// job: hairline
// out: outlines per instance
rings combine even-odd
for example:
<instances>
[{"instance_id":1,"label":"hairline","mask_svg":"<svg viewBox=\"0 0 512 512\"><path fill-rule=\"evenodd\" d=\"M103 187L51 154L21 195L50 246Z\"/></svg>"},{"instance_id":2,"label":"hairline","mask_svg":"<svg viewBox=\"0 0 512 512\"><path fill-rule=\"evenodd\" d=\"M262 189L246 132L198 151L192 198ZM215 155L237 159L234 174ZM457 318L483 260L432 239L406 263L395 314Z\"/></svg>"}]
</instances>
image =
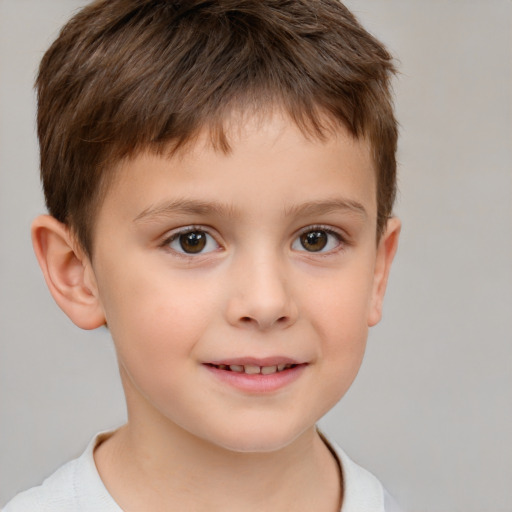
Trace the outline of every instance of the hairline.
<instances>
[{"instance_id":1,"label":"hairline","mask_svg":"<svg viewBox=\"0 0 512 512\"><path fill-rule=\"evenodd\" d=\"M224 109L224 113L212 121L207 122L191 132L188 136L178 140L174 138L166 141L149 142L127 151L119 151L124 146L115 143L101 164L102 170L95 196L89 204L87 239L83 241L75 231L74 234L85 254L92 259L94 251L94 233L99 211L107 195L121 174L124 163L134 160L145 153L168 158L180 158L187 154L200 144L205 144L214 151L227 155L231 153L234 133L239 136L248 116L262 122L270 116L277 112L299 129L306 139L321 142L325 141L331 136L337 136L341 130L355 141L366 141L375 178L375 199L377 211L376 228L376 238L377 244L384 230L384 225L379 225L379 204L378 163L375 157L374 145L367 134L356 135L344 121L339 119L319 106L315 106L314 115L307 116L305 112L300 124L283 106L275 102L268 102L266 108L263 103L244 109L239 106ZM73 221L67 221L73 231ZM223 132L219 137L219 127ZM219 119L224 121L218 124Z\"/></svg>"}]
</instances>

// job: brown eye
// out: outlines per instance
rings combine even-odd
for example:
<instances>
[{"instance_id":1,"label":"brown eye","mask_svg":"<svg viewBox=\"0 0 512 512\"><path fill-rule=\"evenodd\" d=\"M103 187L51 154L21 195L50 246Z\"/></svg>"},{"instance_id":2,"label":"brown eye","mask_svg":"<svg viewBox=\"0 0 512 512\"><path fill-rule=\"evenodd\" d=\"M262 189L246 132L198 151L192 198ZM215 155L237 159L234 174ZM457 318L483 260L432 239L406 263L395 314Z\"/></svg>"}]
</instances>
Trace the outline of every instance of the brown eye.
<instances>
[{"instance_id":1,"label":"brown eye","mask_svg":"<svg viewBox=\"0 0 512 512\"><path fill-rule=\"evenodd\" d=\"M319 230L314 230L302 234L300 237L300 242L303 248L308 251L312 252L316 252L320 251L326 247L328 240L328 235L325 231Z\"/></svg>"},{"instance_id":2,"label":"brown eye","mask_svg":"<svg viewBox=\"0 0 512 512\"><path fill-rule=\"evenodd\" d=\"M221 248L214 237L209 232L202 229L199 227L191 226L189 227L185 227L171 235L168 239L162 242L162 247L166 247L173 253L183 256L187 256L204 255L216 251Z\"/></svg>"},{"instance_id":3,"label":"brown eye","mask_svg":"<svg viewBox=\"0 0 512 512\"><path fill-rule=\"evenodd\" d=\"M176 232L161 244L169 249L174 253L177 253L182 256L199 256L216 251L222 247L220 246L212 235L203 229L192 226L190 227L185 227L180 231Z\"/></svg>"},{"instance_id":4,"label":"brown eye","mask_svg":"<svg viewBox=\"0 0 512 512\"><path fill-rule=\"evenodd\" d=\"M181 248L185 253L194 254L199 253L205 249L207 241L207 234L202 231L192 231L179 235L179 244Z\"/></svg>"}]
</instances>

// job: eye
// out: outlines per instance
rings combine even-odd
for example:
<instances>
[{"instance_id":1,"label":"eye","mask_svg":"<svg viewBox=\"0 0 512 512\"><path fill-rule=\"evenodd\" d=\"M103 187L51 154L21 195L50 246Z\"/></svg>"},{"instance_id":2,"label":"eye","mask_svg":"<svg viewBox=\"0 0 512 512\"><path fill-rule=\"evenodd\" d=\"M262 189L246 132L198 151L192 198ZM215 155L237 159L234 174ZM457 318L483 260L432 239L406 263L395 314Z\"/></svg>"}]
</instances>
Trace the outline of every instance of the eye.
<instances>
[{"instance_id":1,"label":"eye","mask_svg":"<svg viewBox=\"0 0 512 512\"><path fill-rule=\"evenodd\" d=\"M196 229L191 229L173 234L165 243L169 248L178 253L190 255L212 252L220 247L213 237L204 230Z\"/></svg>"},{"instance_id":2,"label":"eye","mask_svg":"<svg viewBox=\"0 0 512 512\"><path fill-rule=\"evenodd\" d=\"M295 239L292 245L292 249L300 251L315 252L328 252L337 249L343 241L341 235L331 230L320 228L311 228L306 231L303 231L296 240Z\"/></svg>"}]
</instances>

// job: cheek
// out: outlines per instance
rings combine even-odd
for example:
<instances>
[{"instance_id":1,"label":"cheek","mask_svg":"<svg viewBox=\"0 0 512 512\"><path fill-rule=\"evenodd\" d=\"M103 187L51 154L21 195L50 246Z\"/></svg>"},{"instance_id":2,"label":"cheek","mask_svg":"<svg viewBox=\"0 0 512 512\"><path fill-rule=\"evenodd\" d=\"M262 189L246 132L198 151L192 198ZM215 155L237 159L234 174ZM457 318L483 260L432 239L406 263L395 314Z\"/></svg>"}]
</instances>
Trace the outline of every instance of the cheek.
<instances>
[{"instance_id":1,"label":"cheek","mask_svg":"<svg viewBox=\"0 0 512 512\"><path fill-rule=\"evenodd\" d=\"M349 339L348 333L353 333L356 341L359 338L356 333L367 333L367 317L372 295L372 278L364 264L359 267L355 266L351 269L341 271L305 288L303 299L307 304L304 309L309 311L311 321L319 331L324 331L326 337L330 338L337 335Z\"/></svg>"},{"instance_id":2,"label":"cheek","mask_svg":"<svg viewBox=\"0 0 512 512\"><path fill-rule=\"evenodd\" d=\"M361 365L365 350L368 333L367 315L372 286L367 270L354 268L352 272L341 274L332 278L325 282L321 293L309 293L307 297L309 314L309 321L320 341L319 347L327 391L331 389L333 394L332 402L336 403L351 385Z\"/></svg>"},{"instance_id":3,"label":"cheek","mask_svg":"<svg viewBox=\"0 0 512 512\"><path fill-rule=\"evenodd\" d=\"M104 281L106 288L100 292L105 297L104 306L108 324L120 357L127 360L145 362L153 367L158 366L165 361L171 361L181 354L190 352L208 324L215 301L211 291L212 287L205 282L180 279L179 275L173 275L169 272L147 270L130 273L113 270L109 273L109 279Z\"/></svg>"},{"instance_id":4,"label":"cheek","mask_svg":"<svg viewBox=\"0 0 512 512\"><path fill-rule=\"evenodd\" d=\"M139 393L153 403L159 404L158 409L166 410L166 404L174 403L187 376L194 370L195 360L193 355L196 346L201 340L211 314L207 302L203 302L194 287L175 279L170 283L161 276L157 279L146 274L147 279L142 278L123 283L118 286L111 298L111 307L108 313L110 320L109 325L116 349L118 360L125 376L129 378L132 387L125 387L127 401L133 406L139 402Z\"/></svg>"}]
</instances>

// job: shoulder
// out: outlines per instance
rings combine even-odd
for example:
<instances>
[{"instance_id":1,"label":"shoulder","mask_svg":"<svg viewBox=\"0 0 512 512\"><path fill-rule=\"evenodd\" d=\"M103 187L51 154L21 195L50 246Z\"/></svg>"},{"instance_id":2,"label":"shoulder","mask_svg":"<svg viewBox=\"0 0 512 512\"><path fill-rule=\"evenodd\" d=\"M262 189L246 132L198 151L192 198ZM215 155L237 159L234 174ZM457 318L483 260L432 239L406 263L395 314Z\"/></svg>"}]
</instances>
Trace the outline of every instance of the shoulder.
<instances>
[{"instance_id":1,"label":"shoulder","mask_svg":"<svg viewBox=\"0 0 512 512\"><path fill-rule=\"evenodd\" d=\"M74 484L78 461L78 459L67 463L48 478L40 485L23 492L14 497L2 510L2 512L22 512L35 511L40 512L53 511L57 512L66 510L71 512L78 509L74 504Z\"/></svg>"},{"instance_id":2,"label":"shoulder","mask_svg":"<svg viewBox=\"0 0 512 512\"><path fill-rule=\"evenodd\" d=\"M93 453L94 447L104 438L100 435L93 439L82 456L65 464L41 484L17 495L0 512L92 512L100 510L104 512L121 512L120 508L116 505L101 481L94 462Z\"/></svg>"},{"instance_id":3,"label":"shoulder","mask_svg":"<svg viewBox=\"0 0 512 512\"><path fill-rule=\"evenodd\" d=\"M340 512L359 512L363 510L369 512L403 512L390 495L384 488L379 480L371 473L357 464L335 443L327 438L321 433L322 438L338 461L342 472L344 494L342 507Z\"/></svg>"}]
</instances>

